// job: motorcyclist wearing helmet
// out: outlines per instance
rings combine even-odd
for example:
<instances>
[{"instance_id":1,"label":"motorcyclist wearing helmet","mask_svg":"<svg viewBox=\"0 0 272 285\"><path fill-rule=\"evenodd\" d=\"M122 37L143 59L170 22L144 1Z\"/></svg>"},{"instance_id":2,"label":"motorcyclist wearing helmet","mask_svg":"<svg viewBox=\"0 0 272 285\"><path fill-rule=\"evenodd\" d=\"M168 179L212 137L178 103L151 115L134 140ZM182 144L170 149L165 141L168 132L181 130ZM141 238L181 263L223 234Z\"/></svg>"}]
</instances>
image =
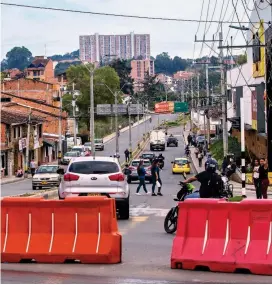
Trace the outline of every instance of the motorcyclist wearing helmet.
<instances>
[{"instance_id":1,"label":"motorcyclist wearing helmet","mask_svg":"<svg viewBox=\"0 0 272 285\"><path fill-rule=\"evenodd\" d=\"M216 168L217 169L218 169L218 165L217 161L213 158L211 154L210 153L207 155L207 159L205 163L205 169L207 169L207 168L210 164L214 164Z\"/></svg>"},{"instance_id":2,"label":"motorcyclist wearing helmet","mask_svg":"<svg viewBox=\"0 0 272 285\"><path fill-rule=\"evenodd\" d=\"M200 198L219 198L222 185L222 183L221 176L216 173L216 165L211 163L207 167L205 171L199 173L195 176L189 178L184 181L184 183L190 183L194 181L199 181L201 184L199 191ZM189 194L187 198L191 198Z\"/></svg>"},{"instance_id":3,"label":"motorcyclist wearing helmet","mask_svg":"<svg viewBox=\"0 0 272 285\"><path fill-rule=\"evenodd\" d=\"M164 160L165 159L163 155L160 153L158 157L158 159L160 159Z\"/></svg>"}]
</instances>

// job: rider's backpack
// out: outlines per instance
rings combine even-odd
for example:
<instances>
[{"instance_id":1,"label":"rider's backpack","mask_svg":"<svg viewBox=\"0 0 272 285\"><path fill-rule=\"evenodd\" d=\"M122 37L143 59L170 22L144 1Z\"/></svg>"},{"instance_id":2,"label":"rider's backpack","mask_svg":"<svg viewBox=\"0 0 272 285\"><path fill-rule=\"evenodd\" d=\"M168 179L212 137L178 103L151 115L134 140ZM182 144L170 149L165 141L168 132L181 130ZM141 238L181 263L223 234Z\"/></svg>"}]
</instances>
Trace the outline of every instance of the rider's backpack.
<instances>
[{"instance_id":1,"label":"rider's backpack","mask_svg":"<svg viewBox=\"0 0 272 285\"><path fill-rule=\"evenodd\" d=\"M220 175L216 173L212 173L211 178L209 182L209 187L212 193L212 197L216 197L214 198L220 197L221 194L223 189L223 183L222 179Z\"/></svg>"}]
</instances>

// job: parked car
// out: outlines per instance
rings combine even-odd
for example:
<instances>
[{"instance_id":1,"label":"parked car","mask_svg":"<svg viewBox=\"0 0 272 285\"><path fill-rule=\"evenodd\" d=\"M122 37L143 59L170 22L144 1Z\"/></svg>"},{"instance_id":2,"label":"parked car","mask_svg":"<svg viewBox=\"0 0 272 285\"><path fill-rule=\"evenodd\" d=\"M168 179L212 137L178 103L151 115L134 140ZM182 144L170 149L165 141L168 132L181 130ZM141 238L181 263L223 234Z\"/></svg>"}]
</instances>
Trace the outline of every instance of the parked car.
<instances>
[{"instance_id":1,"label":"parked car","mask_svg":"<svg viewBox=\"0 0 272 285\"><path fill-rule=\"evenodd\" d=\"M167 142L167 147L172 146L178 147L178 139L174 137L170 136L172 137L168 137Z\"/></svg>"},{"instance_id":2,"label":"parked car","mask_svg":"<svg viewBox=\"0 0 272 285\"><path fill-rule=\"evenodd\" d=\"M71 150L71 151L75 151L79 152L82 157L83 155L84 157L86 148L82 145L78 146L74 146Z\"/></svg>"},{"instance_id":3,"label":"parked car","mask_svg":"<svg viewBox=\"0 0 272 285\"><path fill-rule=\"evenodd\" d=\"M41 165L36 171L33 177L32 182L32 190L36 190L37 186L40 190L44 187L58 187L61 181L61 175L64 174L64 170L57 165Z\"/></svg>"},{"instance_id":4,"label":"parked car","mask_svg":"<svg viewBox=\"0 0 272 285\"><path fill-rule=\"evenodd\" d=\"M73 158L80 157L80 152L76 151L72 151L65 153L63 157L61 162L62 164L67 165L69 164L71 159Z\"/></svg>"},{"instance_id":5,"label":"parked car","mask_svg":"<svg viewBox=\"0 0 272 285\"><path fill-rule=\"evenodd\" d=\"M137 181L138 179L138 174L137 169L139 165L141 159L134 159L136 160L132 160L129 166L130 171L131 169L131 174L129 175L128 176L127 180L129 184L133 181ZM145 181L146 180L150 182L150 183L152 182L151 169L151 161L148 159L142 159L143 161L143 165L146 171Z\"/></svg>"},{"instance_id":6,"label":"parked car","mask_svg":"<svg viewBox=\"0 0 272 285\"><path fill-rule=\"evenodd\" d=\"M175 158L175 159L172 163L172 172L173 174L182 173L186 173L190 174L191 170L190 166L190 162L189 162L188 158L184 157L180 158Z\"/></svg>"},{"instance_id":7,"label":"parked car","mask_svg":"<svg viewBox=\"0 0 272 285\"><path fill-rule=\"evenodd\" d=\"M86 157L77 157L71 161L63 178L59 187L59 198L63 199L70 196L105 196L111 198L115 198L117 208L121 219L129 219L129 200L130 194L129 187L117 158L109 157Z\"/></svg>"},{"instance_id":8,"label":"parked car","mask_svg":"<svg viewBox=\"0 0 272 285\"><path fill-rule=\"evenodd\" d=\"M146 153L141 153L143 154L139 157L142 159L148 159L152 162L155 158L156 157L155 153L151 152L144 152Z\"/></svg>"}]
</instances>

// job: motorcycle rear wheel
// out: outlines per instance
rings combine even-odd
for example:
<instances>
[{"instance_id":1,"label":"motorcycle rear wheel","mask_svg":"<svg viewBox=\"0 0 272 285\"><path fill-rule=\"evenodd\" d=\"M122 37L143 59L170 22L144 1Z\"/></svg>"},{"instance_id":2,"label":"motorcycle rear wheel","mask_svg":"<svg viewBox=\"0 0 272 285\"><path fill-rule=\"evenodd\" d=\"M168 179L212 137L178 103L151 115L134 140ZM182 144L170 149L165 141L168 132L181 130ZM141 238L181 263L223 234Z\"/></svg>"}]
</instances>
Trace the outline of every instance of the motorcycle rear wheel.
<instances>
[{"instance_id":1,"label":"motorcycle rear wheel","mask_svg":"<svg viewBox=\"0 0 272 285\"><path fill-rule=\"evenodd\" d=\"M177 228L178 213L178 209L179 208L175 207L171 209L170 210L166 216L165 218L164 225L164 229L166 233L171 234L175 232Z\"/></svg>"}]
</instances>

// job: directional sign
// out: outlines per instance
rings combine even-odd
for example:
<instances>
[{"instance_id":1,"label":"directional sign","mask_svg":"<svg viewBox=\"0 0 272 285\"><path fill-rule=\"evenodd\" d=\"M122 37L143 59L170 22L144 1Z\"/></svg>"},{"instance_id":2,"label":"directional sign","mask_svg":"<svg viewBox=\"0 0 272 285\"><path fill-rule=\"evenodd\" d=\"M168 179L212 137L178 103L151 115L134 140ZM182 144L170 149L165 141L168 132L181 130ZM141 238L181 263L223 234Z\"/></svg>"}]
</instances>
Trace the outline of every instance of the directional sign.
<instances>
[{"instance_id":1,"label":"directional sign","mask_svg":"<svg viewBox=\"0 0 272 285\"><path fill-rule=\"evenodd\" d=\"M176 112L187 113L188 111L188 103L186 102L175 102L174 105L174 112Z\"/></svg>"},{"instance_id":2,"label":"directional sign","mask_svg":"<svg viewBox=\"0 0 272 285\"><path fill-rule=\"evenodd\" d=\"M112 111L111 104L98 104L97 107L97 115L111 115Z\"/></svg>"},{"instance_id":3,"label":"directional sign","mask_svg":"<svg viewBox=\"0 0 272 285\"><path fill-rule=\"evenodd\" d=\"M129 114L132 115L138 115L138 114L142 115L144 113L144 109L142 104L130 104L129 107Z\"/></svg>"},{"instance_id":4,"label":"directional sign","mask_svg":"<svg viewBox=\"0 0 272 285\"><path fill-rule=\"evenodd\" d=\"M125 104L117 104L117 113L120 114L127 114L127 105ZM112 105L113 108L112 109L114 115L116 112L116 105Z\"/></svg>"}]
</instances>

